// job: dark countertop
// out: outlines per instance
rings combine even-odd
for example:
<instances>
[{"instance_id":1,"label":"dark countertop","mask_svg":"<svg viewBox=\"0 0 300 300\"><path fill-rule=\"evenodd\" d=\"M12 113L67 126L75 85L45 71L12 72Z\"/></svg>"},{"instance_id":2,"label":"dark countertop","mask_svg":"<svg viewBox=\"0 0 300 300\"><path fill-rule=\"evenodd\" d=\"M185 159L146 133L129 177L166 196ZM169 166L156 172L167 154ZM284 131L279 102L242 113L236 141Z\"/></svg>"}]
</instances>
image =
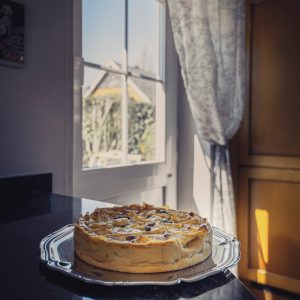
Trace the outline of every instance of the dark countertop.
<instances>
[{"instance_id":1,"label":"dark countertop","mask_svg":"<svg viewBox=\"0 0 300 300\"><path fill-rule=\"evenodd\" d=\"M247 288L233 275L229 272L215 275L194 283L183 283L173 286L147 286L125 287L110 287L88 284L68 277L55 271L50 270L39 261L39 242L50 233L70 223L82 212L89 211L96 207L99 202L52 194L53 195L40 195L23 198L19 195L14 204L8 211L0 210L0 217L0 299L40 299L44 300L51 299L162 299L226 299L230 300L237 299L247 300L256 299ZM1 199L2 203L7 199ZM17 204L22 202L22 206Z\"/></svg>"}]
</instances>

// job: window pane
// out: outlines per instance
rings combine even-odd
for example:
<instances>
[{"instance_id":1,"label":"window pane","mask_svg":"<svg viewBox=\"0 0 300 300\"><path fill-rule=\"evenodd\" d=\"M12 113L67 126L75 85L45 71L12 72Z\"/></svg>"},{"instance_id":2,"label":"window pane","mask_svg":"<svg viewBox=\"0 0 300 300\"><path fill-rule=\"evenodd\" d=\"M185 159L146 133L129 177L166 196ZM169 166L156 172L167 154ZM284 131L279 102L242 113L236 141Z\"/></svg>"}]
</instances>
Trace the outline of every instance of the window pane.
<instances>
[{"instance_id":1,"label":"window pane","mask_svg":"<svg viewBox=\"0 0 300 300\"><path fill-rule=\"evenodd\" d=\"M129 100L129 122L128 131L129 129L128 138L128 162L149 161L156 159L156 129L155 114L156 104L155 106L156 98L156 82L133 78L129 78L127 83Z\"/></svg>"},{"instance_id":2,"label":"window pane","mask_svg":"<svg viewBox=\"0 0 300 300\"><path fill-rule=\"evenodd\" d=\"M121 164L122 160L122 129L121 114L122 92L122 76L111 73L105 72L104 76L102 76L98 83L91 91L91 93L87 94L83 97L82 114L82 126L83 160L83 168L96 168Z\"/></svg>"},{"instance_id":3,"label":"window pane","mask_svg":"<svg viewBox=\"0 0 300 300\"><path fill-rule=\"evenodd\" d=\"M88 67L84 67L84 75L83 92L83 97L85 97L92 93L92 91L97 85L102 77L103 77L105 73L106 72L101 70Z\"/></svg>"},{"instance_id":4,"label":"window pane","mask_svg":"<svg viewBox=\"0 0 300 300\"><path fill-rule=\"evenodd\" d=\"M95 63L105 65L112 61L118 63L114 66L118 68L121 63L121 52L125 44L124 40L125 32L125 0L115 0L111 1L105 0L83 0L82 4L83 14L82 18L83 28L83 56L86 61Z\"/></svg>"},{"instance_id":5,"label":"window pane","mask_svg":"<svg viewBox=\"0 0 300 300\"><path fill-rule=\"evenodd\" d=\"M141 70L149 76L155 77L158 72L159 39L159 12L158 8L159 4L158 1L150 0L129 0L128 5L128 62L130 71L135 72L141 72Z\"/></svg>"}]
</instances>

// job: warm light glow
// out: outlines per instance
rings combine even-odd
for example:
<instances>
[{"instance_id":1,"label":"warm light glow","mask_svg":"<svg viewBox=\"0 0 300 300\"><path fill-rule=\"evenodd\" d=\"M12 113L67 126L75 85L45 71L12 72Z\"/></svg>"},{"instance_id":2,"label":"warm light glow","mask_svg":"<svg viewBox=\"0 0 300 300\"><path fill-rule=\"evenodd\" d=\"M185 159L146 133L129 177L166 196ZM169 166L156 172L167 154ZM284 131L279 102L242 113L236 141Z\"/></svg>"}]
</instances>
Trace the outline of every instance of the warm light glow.
<instances>
[{"instance_id":1,"label":"warm light glow","mask_svg":"<svg viewBox=\"0 0 300 300\"><path fill-rule=\"evenodd\" d=\"M267 284L267 272L263 270L257 270L256 275L256 279L258 283L263 284ZM263 298L261 299L268 300L273 300L273 296L271 292L266 288L265 288L262 290L263 294Z\"/></svg>"},{"instance_id":2,"label":"warm light glow","mask_svg":"<svg viewBox=\"0 0 300 300\"><path fill-rule=\"evenodd\" d=\"M266 284L267 282L267 275L265 271L263 270L257 270L256 275L256 279L258 283L262 284Z\"/></svg>"},{"instance_id":3,"label":"warm light glow","mask_svg":"<svg viewBox=\"0 0 300 300\"><path fill-rule=\"evenodd\" d=\"M259 262L259 267L265 267L269 260L269 214L267 210L257 209L255 209L255 215L257 227L257 239L259 250L258 248L259 254L258 252ZM263 266L261 266L261 263L263 263Z\"/></svg>"},{"instance_id":4,"label":"warm light glow","mask_svg":"<svg viewBox=\"0 0 300 300\"><path fill-rule=\"evenodd\" d=\"M271 291L266 289L263 290L264 299L267 300L273 300L273 296Z\"/></svg>"}]
</instances>

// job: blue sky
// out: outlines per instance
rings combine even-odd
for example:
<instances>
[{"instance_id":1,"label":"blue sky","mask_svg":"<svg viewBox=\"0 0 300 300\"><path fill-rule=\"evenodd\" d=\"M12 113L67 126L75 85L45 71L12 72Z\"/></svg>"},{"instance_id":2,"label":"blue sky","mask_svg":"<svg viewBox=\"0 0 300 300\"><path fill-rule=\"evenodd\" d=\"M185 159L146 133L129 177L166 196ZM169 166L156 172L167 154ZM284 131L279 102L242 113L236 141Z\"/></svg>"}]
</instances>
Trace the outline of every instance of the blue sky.
<instances>
[{"instance_id":1,"label":"blue sky","mask_svg":"<svg viewBox=\"0 0 300 300\"><path fill-rule=\"evenodd\" d=\"M101 64L104 64L111 60L121 62L121 50L124 46L125 16L124 17L125 0L83 0L83 56L86 61L90 61ZM128 33L128 61L130 66L137 65L151 71L155 70L154 52L157 46L156 41L158 26L156 11L157 7L157 1L153 0L128 0L128 12L129 16ZM90 81L94 75L86 74L87 81Z\"/></svg>"}]
</instances>

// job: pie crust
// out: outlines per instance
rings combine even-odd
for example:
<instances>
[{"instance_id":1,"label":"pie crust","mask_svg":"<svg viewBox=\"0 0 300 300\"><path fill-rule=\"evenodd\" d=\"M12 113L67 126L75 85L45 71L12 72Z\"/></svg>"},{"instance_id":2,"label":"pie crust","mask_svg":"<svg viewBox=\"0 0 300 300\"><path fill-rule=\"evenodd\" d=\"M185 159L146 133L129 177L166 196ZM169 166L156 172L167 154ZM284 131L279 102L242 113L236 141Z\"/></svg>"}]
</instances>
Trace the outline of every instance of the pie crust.
<instances>
[{"instance_id":1,"label":"pie crust","mask_svg":"<svg viewBox=\"0 0 300 300\"><path fill-rule=\"evenodd\" d=\"M80 216L75 226L74 235L74 245L75 253L84 261L94 266L105 269L123 272L138 273L149 273L164 272L182 269L194 265L203 261L211 255L212 247L212 230L207 220L194 213L189 213L181 211L169 209L165 207L156 207L147 204L139 205L135 205L122 206L107 208L97 208L92 214L86 213L84 216Z\"/></svg>"}]
</instances>

